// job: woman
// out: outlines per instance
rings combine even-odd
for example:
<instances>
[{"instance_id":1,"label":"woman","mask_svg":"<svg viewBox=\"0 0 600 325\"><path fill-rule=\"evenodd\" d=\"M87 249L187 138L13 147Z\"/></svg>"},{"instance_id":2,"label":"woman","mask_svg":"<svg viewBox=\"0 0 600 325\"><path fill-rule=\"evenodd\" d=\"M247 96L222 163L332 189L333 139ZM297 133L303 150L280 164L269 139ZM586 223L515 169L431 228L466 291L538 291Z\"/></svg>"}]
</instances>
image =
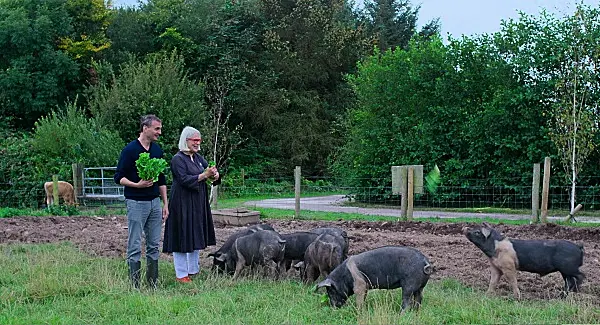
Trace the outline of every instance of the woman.
<instances>
[{"instance_id":1,"label":"woman","mask_svg":"<svg viewBox=\"0 0 600 325\"><path fill-rule=\"evenodd\" d=\"M173 253L175 271L178 282L187 283L191 282L191 278L199 272L199 251L210 245L216 245L215 235L206 181L208 179L212 180L214 184L219 181L219 174L216 167L209 167L205 158L198 154L201 138L200 133L197 129L190 127L185 127L180 135L179 146L179 152L171 159L171 170L173 177L173 181L170 194L169 205L170 214L166 221L164 234L163 253Z\"/></svg>"}]
</instances>

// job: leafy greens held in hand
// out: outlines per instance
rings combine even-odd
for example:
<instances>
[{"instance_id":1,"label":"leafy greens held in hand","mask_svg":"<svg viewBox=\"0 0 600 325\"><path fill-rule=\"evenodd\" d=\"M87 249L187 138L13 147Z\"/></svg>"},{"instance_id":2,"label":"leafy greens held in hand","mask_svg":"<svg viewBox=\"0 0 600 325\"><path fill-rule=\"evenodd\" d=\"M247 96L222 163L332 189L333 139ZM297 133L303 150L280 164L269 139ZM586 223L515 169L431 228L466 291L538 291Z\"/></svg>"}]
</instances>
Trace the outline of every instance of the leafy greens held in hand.
<instances>
[{"instance_id":1,"label":"leafy greens held in hand","mask_svg":"<svg viewBox=\"0 0 600 325\"><path fill-rule=\"evenodd\" d=\"M164 171L168 164L164 159L160 158L150 158L150 153L141 153L136 163L138 174L141 179L147 180L151 180L154 182L158 181L158 175Z\"/></svg>"},{"instance_id":2,"label":"leafy greens held in hand","mask_svg":"<svg viewBox=\"0 0 600 325\"><path fill-rule=\"evenodd\" d=\"M210 160L212 161L208 162L208 166L207 168L215 167L216 165L215 161L214 160ZM212 178L209 178L205 181L209 184L212 185L212 183L214 179L211 177Z\"/></svg>"}]
</instances>

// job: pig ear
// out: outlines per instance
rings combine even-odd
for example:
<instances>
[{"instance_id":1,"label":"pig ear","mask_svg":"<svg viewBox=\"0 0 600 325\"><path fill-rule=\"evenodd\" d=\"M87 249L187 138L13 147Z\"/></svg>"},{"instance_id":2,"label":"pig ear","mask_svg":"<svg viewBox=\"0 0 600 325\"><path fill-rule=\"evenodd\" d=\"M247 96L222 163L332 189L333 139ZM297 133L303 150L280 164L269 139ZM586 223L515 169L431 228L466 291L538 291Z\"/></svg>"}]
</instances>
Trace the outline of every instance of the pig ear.
<instances>
[{"instance_id":1,"label":"pig ear","mask_svg":"<svg viewBox=\"0 0 600 325\"><path fill-rule=\"evenodd\" d=\"M226 258L226 255L228 254L220 254L219 256L215 256L215 258L216 260L221 262L225 262Z\"/></svg>"},{"instance_id":2,"label":"pig ear","mask_svg":"<svg viewBox=\"0 0 600 325\"><path fill-rule=\"evenodd\" d=\"M303 267L304 266L304 262L302 261L299 262L294 265L294 268L299 269Z\"/></svg>"},{"instance_id":3,"label":"pig ear","mask_svg":"<svg viewBox=\"0 0 600 325\"><path fill-rule=\"evenodd\" d=\"M482 222L482 225L487 228L491 228L489 229L493 228L490 224L486 222Z\"/></svg>"},{"instance_id":4,"label":"pig ear","mask_svg":"<svg viewBox=\"0 0 600 325\"><path fill-rule=\"evenodd\" d=\"M485 227L481 228L481 233L483 234L485 238L488 238L491 233L491 230L489 228Z\"/></svg>"},{"instance_id":5,"label":"pig ear","mask_svg":"<svg viewBox=\"0 0 600 325\"><path fill-rule=\"evenodd\" d=\"M322 281L316 286L315 291L323 287L330 287L332 286L332 282L331 279L327 278L326 279Z\"/></svg>"}]
</instances>

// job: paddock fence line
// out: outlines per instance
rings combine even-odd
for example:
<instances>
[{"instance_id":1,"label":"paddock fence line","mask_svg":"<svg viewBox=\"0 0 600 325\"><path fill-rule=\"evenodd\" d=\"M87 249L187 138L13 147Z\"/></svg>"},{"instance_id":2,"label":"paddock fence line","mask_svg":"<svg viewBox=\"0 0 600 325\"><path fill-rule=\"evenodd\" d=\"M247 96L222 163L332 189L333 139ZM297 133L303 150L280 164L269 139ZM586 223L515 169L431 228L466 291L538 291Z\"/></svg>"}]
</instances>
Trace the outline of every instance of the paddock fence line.
<instances>
[{"instance_id":1,"label":"paddock fence line","mask_svg":"<svg viewBox=\"0 0 600 325\"><path fill-rule=\"evenodd\" d=\"M531 181L523 179L495 179L489 180L463 179L460 186L439 184L435 195L426 191L422 194L415 194L414 203L415 209L480 208L489 208L523 210L524 215L531 211L532 193ZM334 177L312 177L302 176L300 186L302 196L314 196L336 194L345 195L357 204L375 205L385 207L400 207L400 195L392 195L391 184L386 183L380 186L349 186L344 184L369 182L373 179L338 179ZM263 173L259 175L252 175L245 172L231 173L225 176L219 190L219 198L250 197L271 198L294 197L295 183L293 171L286 175ZM125 208L122 199L122 187L113 183L110 167L102 170L95 167L85 170L89 177L84 191L89 198L85 200L85 195L80 195L80 208L90 207ZM0 206L4 207L37 209L45 207L45 194L42 183L20 183L0 182ZM583 205L582 211L600 215L600 175L579 180L581 185L576 186L576 202ZM550 184L548 208L551 214L555 211L559 211L563 214L570 209L570 186L566 180L559 181L559 177L554 177ZM519 184L509 186L489 185L489 183L508 184Z\"/></svg>"}]
</instances>

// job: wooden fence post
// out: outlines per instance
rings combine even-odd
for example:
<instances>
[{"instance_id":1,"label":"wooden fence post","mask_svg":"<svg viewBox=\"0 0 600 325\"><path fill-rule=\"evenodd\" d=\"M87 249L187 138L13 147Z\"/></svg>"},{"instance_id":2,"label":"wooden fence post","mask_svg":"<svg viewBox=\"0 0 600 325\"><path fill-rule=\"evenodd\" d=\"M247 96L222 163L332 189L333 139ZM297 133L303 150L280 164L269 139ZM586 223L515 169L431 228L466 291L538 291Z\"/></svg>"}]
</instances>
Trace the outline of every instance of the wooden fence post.
<instances>
[{"instance_id":1,"label":"wooden fence post","mask_svg":"<svg viewBox=\"0 0 600 325\"><path fill-rule=\"evenodd\" d=\"M548 212L549 190L550 175L551 161L551 157L545 157L544 164L544 171L543 180L542 193L541 216L541 223L547 223Z\"/></svg>"},{"instance_id":2,"label":"wooden fence post","mask_svg":"<svg viewBox=\"0 0 600 325\"><path fill-rule=\"evenodd\" d=\"M539 194L540 186L540 164L536 163L533 167L533 172L532 195L532 223L539 223L539 198L540 192Z\"/></svg>"},{"instance_id":3,"label":"wooden fence post","mask_svg":"<svg viewBox=\"0 0 600 325\"><path fill-rule=\"evenodd\" d=\"M57 176L56 174L52 176L53 185L52 183L53 193L53 205L59 205L59 199L58 180L58 174Z\"/></svg>"},{"instance_id":4,"label":"wooden fence post","mask_svg":"<svg viewBox=\"0 0 600 325\"><path fill-rule=\"evenodd\" d=\"M408 169L403 166L404 167L400 169L401 177L400 191L401 199L401 204L400 215L401 219L405 220L407 219L408 201Z\"/></svg>"},{"instance_id":5,"label":"wooden fence post","mask_svg":"<svg viewBox=\"0 0 600 325\"><path fill-rule=\"evenodd\" d=\"M414 195L414 168L411 166L408 167L407 178L407 210L406 212L407 220L412 220L413 218Z\"/></svg>"},{"instance_id":6,"label":"wooden fence post","mask_svg":"<svg viewBox=\"0 0 600 325\"><path fill-rule=\"evenodd\" d=\"M82 189L83 165L77 163L73 163L72 166L73 183L74 191L74 199L76 204L78 204L78 198L83 195L82 194Z\"/></svg>"},{"instance_id":7,"label":"wooden fence post","mask_svg":"<svg viewBox=\"0 0 600 325\"><path fill-rule=\"evenodd\" d=\"M295 183L295 218L299 218L300 214L300 197L301 177L301 167L296 165L294 173Z\"/></svg>"}]
</instances>

